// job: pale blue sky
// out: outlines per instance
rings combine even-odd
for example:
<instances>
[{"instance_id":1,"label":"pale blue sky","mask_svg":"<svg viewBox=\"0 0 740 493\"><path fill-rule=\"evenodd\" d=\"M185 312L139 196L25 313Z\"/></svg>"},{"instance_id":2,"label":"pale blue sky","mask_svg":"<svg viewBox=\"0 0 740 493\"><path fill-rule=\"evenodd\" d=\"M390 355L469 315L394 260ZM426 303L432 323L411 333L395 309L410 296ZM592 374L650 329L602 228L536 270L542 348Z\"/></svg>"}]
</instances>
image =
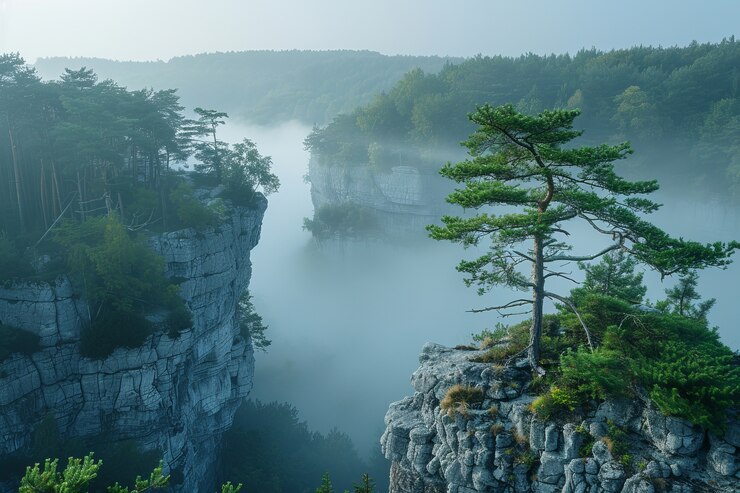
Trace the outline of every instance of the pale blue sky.
<instances>
[{"instance_id":1,"label":"pale blue sky","mask_svg":"<svg viewBox=\"0 0 740 493\"><path fill-rule=\"evenodd\" d=\"M573 52L583 47L605 49L638 45L684 45L693 40L715 42L737 33L740 22L740 0L531 0L525 1L503 0L377 0L367 1L333 0L0 0L0 52L19 51L29 62L40 56L92 56L119 59L150 60L203 52L262 49L366 49L389 54L433 54L462 56L504 54Z\"/></svg>"}]
</instances>

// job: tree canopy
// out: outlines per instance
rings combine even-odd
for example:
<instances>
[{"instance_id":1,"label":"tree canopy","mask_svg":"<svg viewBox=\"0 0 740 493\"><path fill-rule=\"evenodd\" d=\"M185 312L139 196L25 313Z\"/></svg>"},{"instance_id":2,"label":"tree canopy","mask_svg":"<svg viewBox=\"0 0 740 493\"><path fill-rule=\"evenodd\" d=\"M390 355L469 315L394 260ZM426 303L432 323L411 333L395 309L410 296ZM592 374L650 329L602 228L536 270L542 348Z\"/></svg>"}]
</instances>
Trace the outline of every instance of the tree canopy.
<instances>
[{"instance_id":1,"label":"tree canopy","mask_svg":"<svg viewBox=\"0 0 740 493\"><path fill-rule=\"evenodd\" d=\"M658 209L659 205L641 196L659 189L656 181L627 181L615 172L614 163L629 156L633 151L628 143L575 147L571 142L582 134L572 127L579 110L545 110L535 117L522 114L511 104L497 107L485 105L469 116L478 129L462 144L468 149L470 158L455 164L448 163L439 171L442 175L464 185L447 197L448 202L481 212L471 217L443 216L441 225L428 226L432 238L452 241L467 246L477 245L484 237L491 240L489 251L475 259L462 261L457 269L467 275L465 283L477 286L480 295L495 285L505 285L517 290L531 291L531 298L519 298L507 303L487 307L482 310L500 310L531 305L532 320L528 356L533 369L538 369L543 318L543 300L548 298L572 305L568 298L545 289L546 280L553 277L570 278L561 266L568 262L588 262L614 251L622 251L655 269L663 276L711 266L722 267L730 262L729 256L740 246L738 242L705 244L674 238L643 218ZM571 221L581 221L609 239L608 245L594 252L574 253L567 224ZM489 212L489 206L507 206L499 215ZM531 276L525 276L520 268L526 265L531 266Z\"/></svg>"},{"instance_id":2,"label":"tree canopy","mask_svg":"<svg viewBox=\"0 0 740 493\"><path fill-rule=\"evenodd\" d=\"M582 109L580 124L589 132L582 140L589 145L630 139L640 151L630 170L643 176L660 176L662 181L686 188L686 183L703 192L740 195L740 106L738 102L740 42L732 37L717 43L693 43L684 47L637 47L604 52L593 49L567 54L542 56L529 53L518 58L477 56L458 63L449 63L439 72L410 71L390 89L368 104L340 115L308 138L307 143L320 162L342 165L365 165L369 163L371 149L404 149L403 163L428 169L437 168L439 154L453 148L473 130L461 109L471 111L482 102L498 105L512 102L521 113L534 115L546 108Z\"/></svg>"}]
</instances>

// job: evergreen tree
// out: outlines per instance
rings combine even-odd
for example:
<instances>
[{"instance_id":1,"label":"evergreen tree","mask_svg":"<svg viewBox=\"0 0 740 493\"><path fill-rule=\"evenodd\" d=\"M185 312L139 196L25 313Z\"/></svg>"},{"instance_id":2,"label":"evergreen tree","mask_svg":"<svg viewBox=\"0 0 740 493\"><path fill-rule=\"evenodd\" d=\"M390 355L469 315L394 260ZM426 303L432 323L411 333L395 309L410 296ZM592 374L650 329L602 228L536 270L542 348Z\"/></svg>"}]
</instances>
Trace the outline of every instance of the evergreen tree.
<instances>
[{"instance_id":1,"label":"evergreen tree","mask_svg":"<svg viewBox=\"0 0 740 493\"><path fill-rule=\"evenodd\" d=\"M364 473L362 476L360 485L354 485L354 493L373 493L375 484L374 480L370 477L368 473Z\"/></svg>"},{"instance_id":2,"label":"evergreen tree","mask_svg":"<svg viewBox=\"0 0 740 493\"><path fill-rule=\"evenodd\" d=\"M623 251L619 250L604 255L599 263L594 265L579 263L579 268L585 271L586 275L582 286L571 290L571 297L577 305L577 299L589 292L615 297L636 304L641 303L647 289L643 284L643 272L635 273L636 261L627 255Z\"/></svg>"},{"instance_id":3,"label":"evergreen tree","mask_svg":"<svg viewBox=\"0 0 740 493\"><path fill-rule=\"evenodd\" d=\"M321 485L316 489L316 493L334 493L333 487L329 477L329 473L324 473L322 477Z\"/></svg>"},{"instance_id":4,"label":"evergreen tree","mask_svg":"<svg viewBox=\"0 0 740 493\"><path fill-rule=\"evenodd\" d=\"M633 151L628 143L590 147L573 147L568 144L582 133L573 129L573 121L579 114L578 110L546 110L536 116L522 115L511 105L495 107L486 104L470 115L470 120L479 127L463 145L467 146L471 158L453 165L449 163L441 169L440 174L466 186L449 195L447 201L471 210L491 206L506 206L517 210L499 215L483 212L471 217L443 216L443 226L429 226L430 236L435 239L452 241L466 246L477 245L485 236L491 239L491 249L479 258L461 262L457 269L467 275L466 285L477 285L481 295L496 284L531 292L531 299L522 297L501 305L487 307L477 311L498 310L531 305L532 318L528 354L531 367L539 373L544 372L539 366L544 300L548 298L562 302L575 309L571 300L545 289L546 280L553 277L569 278L559 267L562 263L591 261L618 249L627 252L637 260L653 267L664 276L695 268L727 265L731 254L740 246L738 242L703 244L672 238L640 216L656 211L658 204L639 196L659 189L656 181L629 182L614 173L614 162L627 157ZM563 224L576 218L613 240L608 246L595 253L571 254L572 246L565 241L570 234ZM531 265L530 278L521 273L520 266Z\"/></svg>"},{"instance_id":5,"label":"evergreen tree","mask_svg":"<svg viewBox=\"0 0 740 493\"><path fill-rule=\"evenodd\" d=\"M701 296L696 289L698 282L698 274L693 270L683 274L679 277L677 285L672 288L666 290L667 299L656 304L659 309L690 318L698 320L706 320L706 315L716 302L716 299L712 298L707 300L701 301Z\"/></svg>"},{"instance_id":6,"label":"evergreen tree","mask_svg":"<svg viewBox=\"0 0 740 493\"><path fill-rule=\"evenodd\" d=\"M194 140L193 146L196 151L196 157L202 161L202 169L207 172L213 172L217 180L220 182L223 175L224 161L228 148L227 144L217 138L217 127L225 124L225 118L228 118L228 113L198 107L193 110L199 117L197 121L189 121L189 127L188 134Z\"/></svg>"}]
</instances>

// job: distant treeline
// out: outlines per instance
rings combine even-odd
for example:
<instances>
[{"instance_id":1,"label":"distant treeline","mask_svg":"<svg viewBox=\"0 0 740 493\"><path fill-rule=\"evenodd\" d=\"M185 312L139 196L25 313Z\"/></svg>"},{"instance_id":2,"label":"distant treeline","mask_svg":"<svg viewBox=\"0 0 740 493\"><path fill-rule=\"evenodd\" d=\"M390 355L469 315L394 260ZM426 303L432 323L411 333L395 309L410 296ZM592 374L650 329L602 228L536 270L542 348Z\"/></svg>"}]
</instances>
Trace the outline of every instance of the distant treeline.
<instances>
[{"instance_id":1,"label":"distant treeline","mask_svg":"<svg viewBox=\"0 0 740 493\"><path fill-rule=\"evenodd\" d=\"M266 124L295 119L308 124L329 122L337 113L350 111L358 105L369 103L376 94L389 88L411 69L420 68L427 72L437 72L448 62L462 60L442 57L402 56L388 56L368 51L257 51L217 53L178 57L165 62L121 62L102 59L82 58L42 58L34 66L45 79L56 79L66 68L77 69L83 66L93 69L102 78L110 78L127 87L135 89L150 87L157 89L177 87L185 104L227 109L232 115L257 123Z\"/></svg>"},{"instance_id":2,"label":"distant treeline","mask_svg":"<svg viewBox=\"0 0 740 493\"><path fill-rule=\"evenodd\" d=\"M630 140L637 151L633 172L642 175L654 175L700 189L740 194L740 43L733 37L716 44L693 43L688 46L664 48L642 47L612 51L582 50L575 54L541 56L529 54L516 58L478 56L458 64L446 64L438 74L413 69L388 92L379 94L372 103L340 115L324 128L316 128L305 144L324 161L339 164L426 164L438 168L449 156L449 148L454 148L474 130L465 116L484 103L495 105L511 103L524 113L533 114L549 108L578 108L583 111L578 124L586 129L582 143Z\"/></svg>"}]
</instances>

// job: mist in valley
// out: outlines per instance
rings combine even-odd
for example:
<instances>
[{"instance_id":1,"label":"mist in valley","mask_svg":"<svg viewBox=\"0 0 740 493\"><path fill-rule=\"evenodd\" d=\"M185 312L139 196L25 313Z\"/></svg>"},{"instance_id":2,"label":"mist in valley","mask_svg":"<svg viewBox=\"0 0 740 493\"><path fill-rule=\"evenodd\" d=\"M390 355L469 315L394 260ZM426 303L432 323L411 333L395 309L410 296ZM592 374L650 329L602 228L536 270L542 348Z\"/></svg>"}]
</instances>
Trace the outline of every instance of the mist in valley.
<instances>
[{"instance_id":1,"label":"mist in valley","mask_svg":"<svg viewBox=\"0 0 740 493\"><path fill-rule=\"evenodd\" d=\"M387 404L413 392L408 380L418 365L418 356L424 343L433 342L449 346L468 343L471 335L500 322L511 323L524 316L501 319L496 313L472 314L468 310L512 299L514 293L501 288L481 297L465 286L455 266L461 258L471 258L475 252L463 250L460 246L423 238L410 244L394 244L375 241L318 248L310 234L302 229L303 219L313 214L309 183L304 179L310 158L302 143L310 128L295 121L270 128L230 122L224 129L225 139L233 141L246 137L255 141L262 153L273 157L273 171L280 177L281 189L270 197L259 244L252 253L253 272L250 289L256 309L269 326L268 337L273 341L266 353L258 353L252 397L264 401L285 401L295 405L311 427L324 432L336 427L350 435L363 456L377 450ZM719 200L684 197L674 188L659 191L654 198L665 206L651 218L672 235L701 241L728 240L740 238L740 216L735 208ZM704 298L715 297L718 302L709 315L710 324L718 326L722 340L735 350L740 346L740 336L735 329L736 312L733 284L740 275L740 264L735 263L726 270L710 269L701 272L699 288ZM609 241L581 226L570 227L575 253L591 253ZM670 278L662 283L655 272L646 271L647 298L654 302L664 297L664 290L676 282ZM565 294L574 284L552 282L552 288ZM575 265L569 266L576 278L582 277Z\"/></svg>"}]
</instances>

